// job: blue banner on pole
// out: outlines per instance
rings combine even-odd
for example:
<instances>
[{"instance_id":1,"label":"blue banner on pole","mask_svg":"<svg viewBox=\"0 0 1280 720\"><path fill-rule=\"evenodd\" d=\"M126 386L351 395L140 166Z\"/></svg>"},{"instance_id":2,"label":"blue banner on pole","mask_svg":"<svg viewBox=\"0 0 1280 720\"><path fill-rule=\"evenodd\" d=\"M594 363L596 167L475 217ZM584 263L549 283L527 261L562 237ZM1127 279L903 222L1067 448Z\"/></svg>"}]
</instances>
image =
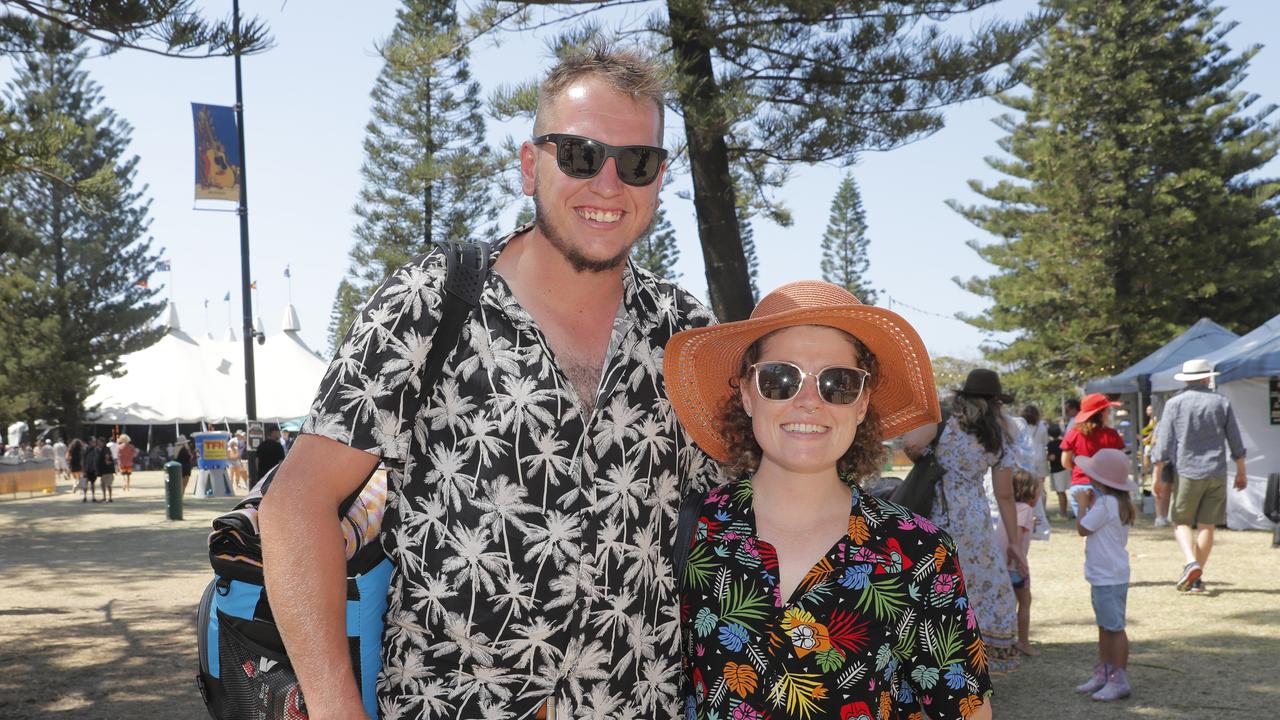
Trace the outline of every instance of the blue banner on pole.
<instances>
[{"instance_id":1,"label":"blue banner on pole","mask_svg":"<svg viewBox=\"0 0 1280 720\"><path fill-rule=\"evenodd\" d=\"M242 165L234 108L230 107L192 103L195 138L195 199L202 199L239 201Z\"/></svg>"}]
</instances>

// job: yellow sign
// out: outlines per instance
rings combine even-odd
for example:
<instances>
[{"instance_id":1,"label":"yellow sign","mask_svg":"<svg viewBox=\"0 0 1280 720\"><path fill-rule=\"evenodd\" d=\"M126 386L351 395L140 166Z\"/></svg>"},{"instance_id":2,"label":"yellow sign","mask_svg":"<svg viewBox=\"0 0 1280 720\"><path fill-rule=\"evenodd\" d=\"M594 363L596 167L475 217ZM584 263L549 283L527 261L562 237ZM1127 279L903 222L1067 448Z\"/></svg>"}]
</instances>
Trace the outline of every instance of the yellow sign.
<instances>
[{"instance_id":1,"label":"yellow sign","mask_svg":"<svg viewBox=\"0 0 1280 720\"><path fill-rule=\"evenodd\" d=\"M203 443L203 456L205 460L215 460L224 461L228 458L227 449L227 444L225 440L205 440Z\"/></svg>"}]
</instances>

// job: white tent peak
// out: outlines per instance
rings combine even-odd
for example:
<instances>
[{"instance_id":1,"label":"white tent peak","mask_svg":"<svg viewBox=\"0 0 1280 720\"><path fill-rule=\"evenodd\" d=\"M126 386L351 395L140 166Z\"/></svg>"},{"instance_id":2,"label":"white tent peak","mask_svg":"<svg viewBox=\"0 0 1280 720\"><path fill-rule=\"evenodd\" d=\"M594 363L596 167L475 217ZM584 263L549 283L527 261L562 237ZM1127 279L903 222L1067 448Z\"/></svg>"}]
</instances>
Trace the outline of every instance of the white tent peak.
<instances>
[{"instance_id":1,"label":"white tent peak","mask_svg":"<svg viewBox=\"0 0 1280 720\"><path fill-rule=\"evenodd\" d=\"M301 330L300 322L294 306L291 302L286 307L282 321L282 331L288 333L292 332L295 333Z\"/></svg>"},{"instance_id":2,"label":"white tent peak","mask_svg":"<svg viewBox=\"0 0 1280 720\"><path fill-rule=\"evenodd\" d=\"M170 331L180 331L181 327L177 310L172 301L169 301L167 304L163 326Z\"/></svg>"}]
</instances>

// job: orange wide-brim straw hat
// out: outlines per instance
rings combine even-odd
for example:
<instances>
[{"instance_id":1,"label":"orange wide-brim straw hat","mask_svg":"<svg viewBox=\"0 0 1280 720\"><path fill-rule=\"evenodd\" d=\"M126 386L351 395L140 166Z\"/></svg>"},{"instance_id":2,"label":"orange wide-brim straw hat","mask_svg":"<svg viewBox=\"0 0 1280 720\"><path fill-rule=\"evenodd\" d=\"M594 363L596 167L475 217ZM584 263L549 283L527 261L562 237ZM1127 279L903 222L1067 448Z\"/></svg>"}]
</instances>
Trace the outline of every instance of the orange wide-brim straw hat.
<instances>
[{"instance_id":1,"label":"orange wide-brim straw hat","mask_svg":"<svg viewBox=\"0 0 1280 720\"><path fill-rule=\"evenodd\" d=\"M904 319L888 309L862 304L851 292L832 284L819 281L799 281L782 286L760 300L749 319L684 331L673 336L665 347L664 374L667 394L681 423L696 443L709 455L721 463L731 463L729 444L719 421L725 402L738 390L730 383L739 376L743 354L757 340L777 330L795 326L814 325L837 328L859 339L877 358L880 368L877 380L869 388L871 405L881 419L883 438L893 438L922 425L940 421L940 411L930 360L917 331Z\"/></svg>"}]
</instances>

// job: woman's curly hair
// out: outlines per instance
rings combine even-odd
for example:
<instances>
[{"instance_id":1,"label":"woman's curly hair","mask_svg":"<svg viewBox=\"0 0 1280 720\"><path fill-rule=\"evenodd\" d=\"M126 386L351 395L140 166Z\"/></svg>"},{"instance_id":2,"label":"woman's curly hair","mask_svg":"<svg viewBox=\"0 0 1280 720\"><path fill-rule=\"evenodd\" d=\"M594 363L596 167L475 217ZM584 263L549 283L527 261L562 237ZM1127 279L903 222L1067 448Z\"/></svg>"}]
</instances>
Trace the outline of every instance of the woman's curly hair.
<instances>
[{"instance_id":1,"label":"woman's curly hair","mask_svg":"<svg viewBox=\"0 0 1280 720\"><path fill-rule=\"evenodd\" d=\"M719 419L723 434L728 441L730 457L734 459L729 467L733 475L757 471L763 451L754 437L751 417L747 414L738 391L742 381L748 377L752 365L758 362L765 343L784 328L768 334L755 341L744 353L737 376L728 380L733 391L722 406ZM882 443L882 423L873 406L868 405L866 413L849 448L837 463L837 471L845 481L855 484L879 471L888 452ZM860 367L869 373L864 392L872 392L879 379L880 368L876 357L857 337L844 333L855 349Z\"/></svg>"}]
</instances>

